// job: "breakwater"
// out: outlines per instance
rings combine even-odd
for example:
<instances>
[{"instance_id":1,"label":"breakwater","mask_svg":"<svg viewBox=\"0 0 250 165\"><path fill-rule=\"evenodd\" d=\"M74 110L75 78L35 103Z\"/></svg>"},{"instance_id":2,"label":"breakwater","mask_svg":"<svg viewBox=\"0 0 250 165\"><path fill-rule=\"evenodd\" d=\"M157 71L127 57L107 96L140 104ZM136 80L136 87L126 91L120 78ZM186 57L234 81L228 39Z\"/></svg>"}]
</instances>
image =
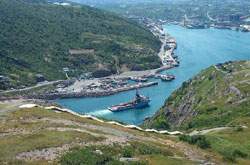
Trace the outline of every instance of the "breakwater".
<instances>
[{"instance_id":1,"label":"breakwater","mask_svg":"<svg viewBox=\"0 0 250 165\"><path fill-rule=\"evenodd\" d=\"M131 90L135 89L148 87L158 85L158 82L149 82L147 83L140 83L132 85L124 86L119 88L103 90L88 91L84 90L79 92L60 92L44 94L38 94L25 96L25 98L34 99L41 99L52 100L62 98L73 98L92 97L96 97L107 96L112 95L117 93Z\"/></svg>"}]
</instances>

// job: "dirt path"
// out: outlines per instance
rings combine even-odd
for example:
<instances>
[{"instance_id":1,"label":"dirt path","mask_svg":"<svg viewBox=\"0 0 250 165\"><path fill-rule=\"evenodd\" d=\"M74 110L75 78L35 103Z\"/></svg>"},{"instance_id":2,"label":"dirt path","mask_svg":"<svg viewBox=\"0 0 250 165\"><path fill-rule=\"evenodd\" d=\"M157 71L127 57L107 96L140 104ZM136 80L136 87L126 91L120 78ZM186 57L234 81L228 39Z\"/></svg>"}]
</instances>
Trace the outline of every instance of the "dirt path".
<instances>
[{"instance_id":1,"label":"dirt path","mask_svg":"<svg viewBox=\"0 0 250 165\"><path fill-rule=\"evenodd\" d=\"M216 127L218 128L207 129L199 131L195 130L193 132L189 133L190 136L197 135L203 135L207 134L211 132L222 131L222 130L231 129L231 127Z\"/></svg>"},{"instance_id":2,"label":"dirt path","mask_svg":"<svg viewBox=\"0 0 250 165\"><path fill-rule=\"evenodd\" d=\"M25 91L41 87L51 85L65 81L63 80L55 80L57 81L53 81L45 82L32 86L21 89L5 90L7 91L0 92L0 94L5 94L13 92L18 92Z\"/></svg>"}]
</instances>

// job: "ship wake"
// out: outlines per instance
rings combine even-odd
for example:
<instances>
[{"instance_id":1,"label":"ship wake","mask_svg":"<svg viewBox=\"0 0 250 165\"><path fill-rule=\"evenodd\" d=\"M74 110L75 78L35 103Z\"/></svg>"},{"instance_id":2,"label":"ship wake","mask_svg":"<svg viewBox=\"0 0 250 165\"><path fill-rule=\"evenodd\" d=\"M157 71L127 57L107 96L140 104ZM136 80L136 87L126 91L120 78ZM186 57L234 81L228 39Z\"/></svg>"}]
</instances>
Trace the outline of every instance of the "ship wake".
<instances>
[{"instance_id":1,"label":"ship wake","mask_svg":"<svg viewBox=\"0 0 250 165\"><path fill-rule=\"evenodd\" d=\"M110 110L106 109L101 109L103 110L98 110L91 112L88 113L88 115L98 116L102 116L107 115L112 113Z\"/></svg>"}]
</instances>

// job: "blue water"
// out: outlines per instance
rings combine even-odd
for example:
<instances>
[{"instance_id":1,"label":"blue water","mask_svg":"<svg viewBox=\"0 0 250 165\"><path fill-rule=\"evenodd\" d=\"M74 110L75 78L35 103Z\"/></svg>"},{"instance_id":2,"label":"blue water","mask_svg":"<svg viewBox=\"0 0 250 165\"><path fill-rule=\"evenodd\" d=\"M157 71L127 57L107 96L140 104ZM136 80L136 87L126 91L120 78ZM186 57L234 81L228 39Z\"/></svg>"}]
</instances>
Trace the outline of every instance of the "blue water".
<instances>
[{"instance_id":1,"label":"blue water","mask_svg":"<svg viewBox=\"0 0 250 165\"><path fill-rule=\"evenodd\" d=\"M151 116L163 105L166 98L186 80L190 79L193 76L198 73L203 69L211 65L231 60L237 60L250 59L250 33L245 33L228 30L210 29L204 29L200 30L194 29L186 29L182 27L174 25L166 25L164 28L170 35L176 38L178 45L176 52L181 62L179 67L166 71L166 72L174 74L177 78L171 82L163 82L159 81L159 85L157 86L141 89L140 92L144 95L149 96L151 99L150 107L139 110L133 110L113 113L106 109L112 105L131 100L135 96L135 91L130 91L121 93L111 96L96 98L62 99L56 101L63 106L71 109L81 114L89 114L108 119L115 120L131 124L141 124L145 118Z\"/></svg>"}]
</instances>

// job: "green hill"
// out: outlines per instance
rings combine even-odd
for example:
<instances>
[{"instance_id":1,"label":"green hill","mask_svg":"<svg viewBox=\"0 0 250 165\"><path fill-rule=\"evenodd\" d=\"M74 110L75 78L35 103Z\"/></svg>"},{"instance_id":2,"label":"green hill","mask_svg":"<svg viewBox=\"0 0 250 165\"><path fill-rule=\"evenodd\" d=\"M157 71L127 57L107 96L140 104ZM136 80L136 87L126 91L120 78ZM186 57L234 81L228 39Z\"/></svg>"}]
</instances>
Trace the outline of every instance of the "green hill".
<instances>
[{"instance_id":1,"label":"green hill","mask_svg":"<svg viewBox=\"0 0 250 165\"><path fill-rule=\"evenodd\" d=\"M189 81L183 83L182 87L177 90L167 99L165 104L160 111L156 113L154 117L144 123L144 126L161 129L165 128L175 130L180 130L187 133L187 135L181 136L180 140L186 141L191 144L195 144L203 148L207 148L212 153L217 155L227 162L226 164L249 164L250 160L250 88L250 61L242 61L238 62L220 64L216 66L212 66L202 72Z\"/></svg>"},{"instance_id":2,"label":"green hill","mask_svg":"<svg viewBox=\"0 0 250 165\"><path fill-rule=\"evenodd\" d=\"M189 81L183 83L182 87L177 90L166 100L165 104L157 114L151 119L144 124L150 127L187 130L200 129L224 126L230 125L236 120L246 117L249 117L250 109L250 62L241 61L243 62L231 62L210 67L199 74Z\"/></svg>"},{"instance_id":3,"label":"green hill","mask_svg":"<svg viewBox=\"0 0 250 165\"><path fill-rule=\"evenodd\" d=\"M161 66L157 55L160 45L160 41L151 34L148 30L134 22L119 17L107 12L85 6L75 5L66 6L51 4L44 1L30 0L0 0L0 75L6 76L10 79L12 86L29 85L35 83L36 74L42 74L47 80L64 79L65 75L63 68L69 68L69 76L78 76L83 73L97 71L96 76L101 72L105 75L126 70L138 70L154 68Z\"/></svg>"}]
</instances>

